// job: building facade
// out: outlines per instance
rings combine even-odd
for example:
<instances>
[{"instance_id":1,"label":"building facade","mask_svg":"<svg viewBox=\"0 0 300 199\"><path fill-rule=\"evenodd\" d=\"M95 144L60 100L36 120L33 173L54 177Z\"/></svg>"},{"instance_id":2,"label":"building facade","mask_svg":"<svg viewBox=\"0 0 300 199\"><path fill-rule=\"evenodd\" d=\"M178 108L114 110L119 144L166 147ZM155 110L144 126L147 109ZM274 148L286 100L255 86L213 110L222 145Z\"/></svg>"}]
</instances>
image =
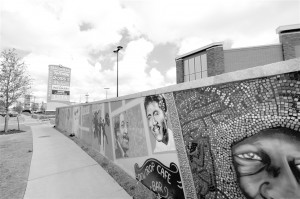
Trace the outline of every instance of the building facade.
<instances>
[{"instance_id":1,"label":"building facade","mask_svg":"<svg viewBox=\"0 0 300 199\"><path fill-rule=\"evenodd\" d=\"M280 43L278 44L259 46L231 49L224 49L222 42L213 43L195 50L179 56L175 58L177 83L181 83L191 81L221 74L258 66L287 60L300 57L300 24L293 25L280 26L275 30L279 36Z\"/></svg>"}]
</instances>

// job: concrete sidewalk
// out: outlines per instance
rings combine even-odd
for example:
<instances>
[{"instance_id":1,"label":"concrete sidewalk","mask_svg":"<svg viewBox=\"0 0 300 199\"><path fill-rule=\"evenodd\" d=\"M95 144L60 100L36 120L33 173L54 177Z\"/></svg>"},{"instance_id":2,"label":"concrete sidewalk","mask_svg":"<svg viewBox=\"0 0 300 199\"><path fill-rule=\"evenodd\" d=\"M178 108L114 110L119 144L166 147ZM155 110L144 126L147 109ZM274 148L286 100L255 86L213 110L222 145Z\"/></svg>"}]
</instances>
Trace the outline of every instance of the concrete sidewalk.
<instances>
[{"instance_id":1,"label":"concrete sidewalk","mask_svg":"<svg viewBox=\"0 0 300 199\"><path fill-rule=\"evenodd\" d=\"M96 162L71 140L66 137L49 125L40 125L36 126L31 126L33 138L33 153L26 192L24 198L27 199L42 199L46 198L53 199L69 199L82 198L86 199L93 198L131 198L123 188Z\"/></svg>"}]
</instances>

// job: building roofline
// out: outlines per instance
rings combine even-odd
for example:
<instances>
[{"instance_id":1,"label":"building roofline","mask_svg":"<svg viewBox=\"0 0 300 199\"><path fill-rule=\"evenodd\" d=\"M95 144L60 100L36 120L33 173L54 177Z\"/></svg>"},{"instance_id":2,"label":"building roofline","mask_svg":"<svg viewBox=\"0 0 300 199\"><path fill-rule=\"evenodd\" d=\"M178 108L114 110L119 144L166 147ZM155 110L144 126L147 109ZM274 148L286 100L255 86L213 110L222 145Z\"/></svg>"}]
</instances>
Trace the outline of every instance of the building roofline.
<instances>
[{"instance_id":1,"label":"building roofline","mask_svg":"<svg viewBox=\"0 0 300 199\"><path fill-rule=\"evenodd\" d=\"M283 45L279 43L277 44L272 44L262 45L256 46L242 47L234 48L224 49L224 53L226 51L231 51L238 50L236 51L241 50L246 50L260 48L265 48L275 46L279 46Z\"/></svg>"},{"instance_id":2,"label":"building roofline","mask_svg":"<svg viewBox=\"0 0 300 199\"><path fill-rule=\"evenodd\" d=\"M288 25L280 26L276 29L276 33L279 34L286 31L290 31L300 29L300 24L291 24L293 25Z\"/></svg>"},{"instance_id":3,"label":"building roofline","mask_svg":"<svg viewBox=\"0 0 300 199\"><path fill-rule=\"evenodd\" d=\"M215 42L213 43L212 43L203 47L197 49L189 52L182 55L177 56L175 59L176 60L181 58L186 57L190 55L194 54L198 52L203 51L210 48L219 46L223 46L223 42Z\"/></svg>"}]
</instances>

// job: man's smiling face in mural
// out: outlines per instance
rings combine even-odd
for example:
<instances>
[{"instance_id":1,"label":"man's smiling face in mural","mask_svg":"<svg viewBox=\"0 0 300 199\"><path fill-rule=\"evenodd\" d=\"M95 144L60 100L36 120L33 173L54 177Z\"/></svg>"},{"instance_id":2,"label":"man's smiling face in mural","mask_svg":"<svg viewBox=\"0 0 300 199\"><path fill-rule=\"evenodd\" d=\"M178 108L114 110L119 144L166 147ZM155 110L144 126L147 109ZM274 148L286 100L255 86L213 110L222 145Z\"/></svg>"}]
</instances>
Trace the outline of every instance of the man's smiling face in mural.
<instances>
[{"instance_id":1,"label":"man's smiling face in mural","mask_svg":"<svg viewBox=\"0 0 300 199\"><path fill-rule=\"evenodd\" d=\"M262 198L285 199L293 199L300 198L300 133L286 128L277 128L275 129L267 129L234 145L232 149L233 153L233 159L239 182L241 189L247 198Z\"/></svg>"},{"instance_id":2,"label":"man's smiling face in mural","mask_svg":"<svg viewBox=\"0 0 300 199\"><path fill-rule=\"evenodd\" d=\"M159 106L157 102L153 101L148 104L146 108L146 113L149 127L152 133L158 142L163 142L166 144L168 140L167 135L168 137L167 130L167 123L165 114Z\"/></svg>"},{"instance_id":3,"label":"man's smiling face in mural","mask_svg":"<svg viewBox=\"0 0 300 199\"><path fill-rule=\"evenodd\" d=\"M129 140L127 128L127 123L125 119L125 117L123 113L121 113L120 116L119 131L117 135L118 139L118 143L119 142L121 146L124 151L124 152L128 150L129 148Z\"/></svg>"}]
</instances>

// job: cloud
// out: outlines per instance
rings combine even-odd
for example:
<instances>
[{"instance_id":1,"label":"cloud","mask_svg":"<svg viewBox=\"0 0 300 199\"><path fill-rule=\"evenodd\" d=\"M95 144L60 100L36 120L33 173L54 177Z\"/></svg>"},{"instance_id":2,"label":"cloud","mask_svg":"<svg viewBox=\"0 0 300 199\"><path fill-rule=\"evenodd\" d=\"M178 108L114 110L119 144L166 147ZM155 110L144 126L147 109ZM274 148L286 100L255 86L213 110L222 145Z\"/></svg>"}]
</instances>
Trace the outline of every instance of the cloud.
<instances>
[{"instance_id":1,"label":"cloud","mask_svg":"<svg viewBox=\"0 0 300 199\"><path fill-rule=\"evenodd\" d=\"M211 43L212 43L212 41L207 39L202 39L198 37L188 37L190 38L183 39L181 42L179 51L179 55L186 53L187 53L194 50L207 45Z\"/></svg>"},{"instance_id":2,"label":"cloud","mask_svg":"<svg viewBox=\"0 0 300 199\"><path fill-rule=\"evenodd\" d=\"M124 49L124 54L120 56L122 57L119 63L120 92L119 90L120 95L125 95L152 89L159 87L161 87L165 84L164 82L164 78L161 73L157 69L153 69L148 73L146 73L146 68L148 68L147 61L149 55L155 46L150 42L143 38L140 39L132 41L128 44L126 49ZM119 54L123 53L121 50ZM116 71L116 67L114 67L115 72Z\"/></svg>"},{"instance_id":3,"label":"cloud","mask_svg":"<svg viewBox=\"0 0 300 199\"><path fill-rule=\"evenodd\" d=\"M169 83L170 84L176 84L176 67L174 67L176 66L172 67L167 71L166 76L167 80Z\"/></svg>"},{"instance_id":4,"label":"cloud","mask_svg":"<svg viewBox=\"0 0 300 199\"><path fill-rule=\"evenodd\" d=\"M215 0L208 1L200 0L188 0L184 1L178 0L166 0L162 1L156 0L147 0L145 1L125 1L127 7L133 10L140 19L137 24L138 29L156 44L169 42L174 43L181 47L182 41L198 38L200 40L215 42L219 42L230 39L234 41L237 39L236 45L246 46L252 44L249 38L257 38L255 43L265 44L275 40L278 36L275 33L275 29L279 26L294 23L299 23L300 18L299 13L300 2L296 0L267 0L263 1L259 0L246 0L242 1L238 0L219 1ZM261 36L261 32L272 30L267 41L265 37ZM244 40L239 39L239 35Z\"/></svg>"},{"instance_id":5,"label":"cloud","mask_svg":"<svg viewBox=\"0 0 300 199\"><path fill-rule=\"evenodd\" d=\"M34 78L35 83L32 88L33 93L36 97L41 99L46 97L46 93L48 77L48 65L52 64L55 65L62 65L71 68L71 101L84 101L86 94L89 94L89 100L98 100L105 99L105 92L104 88L108 87L108 97L116 97L116 76L117 72L116 59L116 55L112 55L115 60L115 65L110 69L103 70L100 63L96 63L96 66L91 65L85 56L68 56L60 58L53 56L46 56L32 53L23 60L30 65L28 65L28 71ZM148 67L147 62L148 57L154 46L152 43L141 37L140 39L132 41L128 44L126 49L119 51L119 96L130 94L165 86L168 84L164 76L155 68L151 69L149 73L145 72ZM44 93L40 91L44 89Z\"/></svg>"},{"instance_id":6,"label":"cloud","mask_svg":"<svg viewBox=\"0 0 300 199\"><path fill-rule=\"evenodd\" d=\"M119 52L119 95L125 95L151 89L162 87L176 82L176 72L174 60L176 56L204 46L213 42L225 41L227 47L236 47L277 43L279 39L274 30L281 25L299 23L299 1L289 0L268 0L264 1L254 0L232 0L226 1L208 0L166 0L162 1L154 0L133 1L129 0L42 0L1 0L1 36L0 49L14 48L25 53L23 58L28 65L28 70L34 79L33 92L38 96L45 99L49 64L59 64L72 68L71 87L71 101L79 101L88 92L91 100L105 99L105 87L109 87L108 97L116 96L116 55L111 52L116 45L121 45L125 48Z\"/></svg>"}]
</instances>

